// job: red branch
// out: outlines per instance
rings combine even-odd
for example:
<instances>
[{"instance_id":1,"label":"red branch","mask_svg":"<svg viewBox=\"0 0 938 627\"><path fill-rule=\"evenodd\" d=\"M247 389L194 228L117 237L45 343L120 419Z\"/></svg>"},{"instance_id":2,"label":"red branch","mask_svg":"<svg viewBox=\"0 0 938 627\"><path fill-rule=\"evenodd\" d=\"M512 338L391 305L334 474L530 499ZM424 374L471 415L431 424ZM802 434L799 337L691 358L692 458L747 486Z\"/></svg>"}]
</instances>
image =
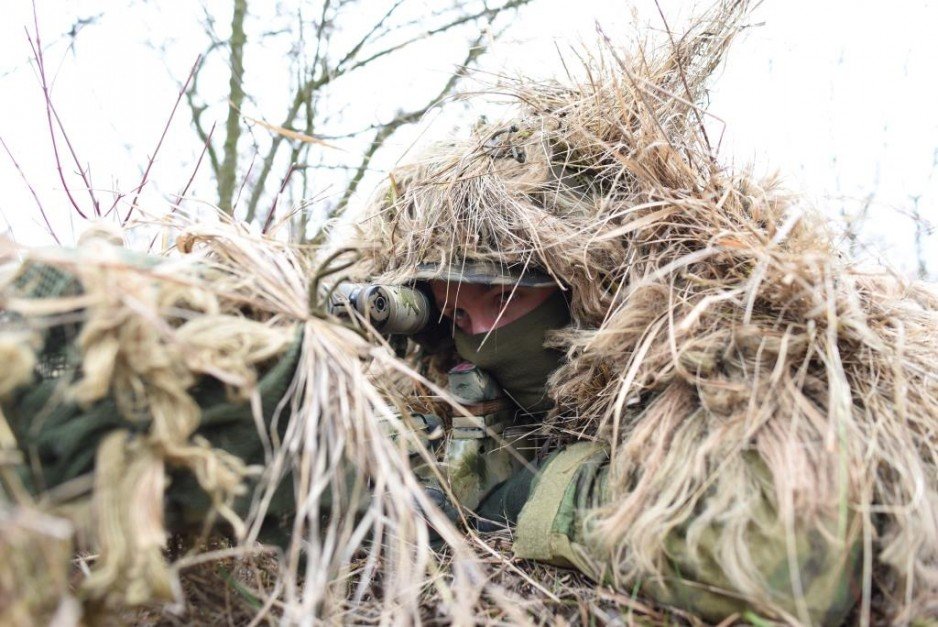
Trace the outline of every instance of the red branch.
<instances>
[{"instance_id":1,"label":"red branch","mask_svg":"<svg viewBox=\"0 0 938 627\"><path fill-rule=\"evenodd\" d=\"M209 147L216 125L214 122L209 132L206 137L203 147L192 173L184 188L177 196L177 205L181 202L193 182L196 175L199 169L203 159Z\"/></svg>"},{"instance_id":2,"label":"red branch","mask_svg":"<svg viewBox=\"0 0 938 627\"><path fill-rule=\"evenodd\" d=\"M64 175L55 135L55 128L53 124L53 109L45 70L44 59L42 51L35 1L33 1L34 32L35 42L27 29L24 29L36 63L45 102L48 127L53 149L57 171L65 192L75 211L83 218L89 218L81 209L72 194Z\"/></svg>"},{"instance_id":3,"label":"red branch","mask_svg":"<svg viewBox=\"0 0 938 627\"><path fill-rule=\"evenodd\" d=\"M48 230L57 244L62 244L55 233L38 196L31 184L29 182L21 168L2 138L0 138L0 143L13 163L36 202L41 215L46 224Z\"/></svg>"},{"instance_id":4,"label":"red branch","mask_svg":"<svg viewBox=\"0 0 938 627\"><path fill-rule=\"evenodd\" d=\"M139 194L147 182L150 171L155 161L175 114L179 104L189 85L202 59L202 55L200 54L193 65L187 78L180 90L169 117L164 127L156 147L153 153L149 159L145 171L139 184L134 191L135 196L127 213L121 222L122 227L128 221L137 205ZM118 198L108 213L116 207L117 201L121 198Z\"/></svg>"},{"instance_id":5,"label":"red branch","mask_svg":"<svg viewBox=\"0 0 938 627\"><path fill-rule=\"evenodd\" d=\"M262 229L262 233L266 234L272 223L275 213L279 198L283 193L293 173L296 169L297 163L292 163L289 168L282 181L279 191L275 197Z\"/></svg>"}]
</instances>

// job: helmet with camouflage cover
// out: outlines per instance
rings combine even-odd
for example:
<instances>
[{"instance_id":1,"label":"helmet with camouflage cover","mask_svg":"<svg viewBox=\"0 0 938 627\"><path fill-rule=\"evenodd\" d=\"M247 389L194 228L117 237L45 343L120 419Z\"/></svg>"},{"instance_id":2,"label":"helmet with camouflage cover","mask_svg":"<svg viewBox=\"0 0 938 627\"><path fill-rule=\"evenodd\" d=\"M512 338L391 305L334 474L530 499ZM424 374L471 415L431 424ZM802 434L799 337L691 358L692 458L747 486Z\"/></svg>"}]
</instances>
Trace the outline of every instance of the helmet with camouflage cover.
<instances>
[{"instance_id":1,"label":"helmet with camouflage cover","mask_svg":"<svg viewBox=\"0 0 938 627\"><path fill-rule=\"evenodd\" d=\"M441 281L459 283L515 286L528 287L551 287L556 285L556 280L539 270L515 266L507 266L488 261L461 259L449 264L433 263L419 263L411 276L414 281Z\"/></svg>"},{"instance_id":2,"label":"helmet with camouflage cover","mask_svg":"<svg viewBox=\"0 0 938 627\"><path fill-rule=\"evenodd\" d=\"M536 118L504 125L488 124L477 126L469 139L434 146L422 159L391 172L387 184L379 191L367 217L362 221L356 246L366 256L361 271L377 282L396 283L416 279L458 280L462 282L531 286L565 285L581 276L592 258L570 259L563 245L595 215L595 198L589 193L593 186L591 178L572 174L583 170L566 161ZM607 247L597 242L596 253Z\"/></svg>"}]
</instances>

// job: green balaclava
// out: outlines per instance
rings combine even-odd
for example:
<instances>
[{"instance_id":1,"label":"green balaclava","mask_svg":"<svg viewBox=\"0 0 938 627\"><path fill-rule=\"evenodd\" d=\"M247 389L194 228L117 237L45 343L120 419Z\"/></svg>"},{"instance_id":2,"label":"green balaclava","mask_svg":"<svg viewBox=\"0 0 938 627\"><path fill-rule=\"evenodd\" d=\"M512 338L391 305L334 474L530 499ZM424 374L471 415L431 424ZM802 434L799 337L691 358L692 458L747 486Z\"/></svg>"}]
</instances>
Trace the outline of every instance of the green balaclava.
<instances>
[{"instance_id":1,"label":"green balaclava","mask_svg":"<svg viewBox=\"0 0 938 627\"><path fill-rule=\"evenodd\" d=\"M459 356L491 374L512 400L524 410L531 413L545 411L553 405L546 391L546 382L551 373L561 365L563 354L559 351L544 347L546 332L564 327L569 322L570 314L563 292L558 290L532 311L506 325L489 332L470 335L458 329L454 331L455 344Z\"/></svg>"}]
</instances>

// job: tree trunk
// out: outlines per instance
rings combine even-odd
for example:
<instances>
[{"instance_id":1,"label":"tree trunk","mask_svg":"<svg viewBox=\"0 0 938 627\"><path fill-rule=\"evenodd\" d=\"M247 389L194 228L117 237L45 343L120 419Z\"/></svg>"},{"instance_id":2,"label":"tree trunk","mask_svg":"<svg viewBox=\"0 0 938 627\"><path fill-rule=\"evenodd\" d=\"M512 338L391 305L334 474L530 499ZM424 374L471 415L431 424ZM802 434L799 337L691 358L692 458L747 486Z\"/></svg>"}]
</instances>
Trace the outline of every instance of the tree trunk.
<instances>
[{"instance_id":1,"label":"tree trunk","mask_svg":"<svg viewBox=\"0 0 938 627\"><path fill-rule=\"evenodd\" d=\"M244 28L247 0L234 0L231 26L230 53L229 107L226 125L226 134L223 149L223 159L218 176L218 185L219 207L228 214L232 214L234 209L232 205L236 182L238 161L238 142L240 135L240 111L244 97L243 82L243 50L246 40Z\"/></svg>"}]
</instances>

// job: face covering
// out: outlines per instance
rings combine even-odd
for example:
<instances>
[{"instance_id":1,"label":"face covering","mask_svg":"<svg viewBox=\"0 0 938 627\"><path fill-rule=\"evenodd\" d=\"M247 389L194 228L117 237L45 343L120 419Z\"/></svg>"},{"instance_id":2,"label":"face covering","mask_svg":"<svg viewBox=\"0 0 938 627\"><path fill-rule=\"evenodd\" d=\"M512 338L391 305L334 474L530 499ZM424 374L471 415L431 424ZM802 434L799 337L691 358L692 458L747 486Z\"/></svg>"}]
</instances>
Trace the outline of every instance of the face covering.
<instances>
[{"instance_id":1,"label":"face covering","mask_svg":"<svg viewBox=\"0 0 938 627\"><path fill-rule=\"evenodd\" d=\"M457 352L461 358L474 364L492 375L510 398L523 409L529 412L545 411L553 405L546 393L546 382L551 373L559 367L562 362L563 355L560 351L544 348L546 332L564 327L569 322L570 314L563 293L558 290L536 308L520 318L490 332L470 335L456 329L453 333Z\"/></svg>"}]
</instances>

